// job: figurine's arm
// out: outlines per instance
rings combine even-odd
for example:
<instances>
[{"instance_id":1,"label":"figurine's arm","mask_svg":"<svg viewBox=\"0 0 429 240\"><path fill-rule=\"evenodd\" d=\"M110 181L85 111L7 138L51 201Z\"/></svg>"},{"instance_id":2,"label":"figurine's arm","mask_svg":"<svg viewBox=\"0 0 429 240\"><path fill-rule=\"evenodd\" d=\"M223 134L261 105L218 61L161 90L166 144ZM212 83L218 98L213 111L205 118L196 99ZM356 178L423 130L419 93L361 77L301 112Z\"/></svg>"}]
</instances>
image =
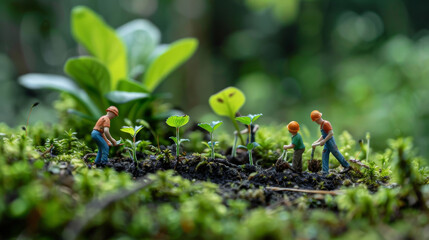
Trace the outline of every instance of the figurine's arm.
<instances>
[{"instance_id":1,"label":"figurine's arm","mask_svg":"<svg viewBox=\"0 0 429 240\"><path fill-rule=\"evenodd\" d=\"M312 146L314 148L317 146L319 146L321 141L323 141L323 136L319 136L321 137L313 143Z\"/></svg>"},{"instance_id":2,"label":"figurine's arm","mask_svg":"<svg viewBox=\"0 0 429 240\"><path fill-rule=\"evenodd\" d=\"M330 130L328 133L328 135L323 140L319 142L319 145L322 146L330 139L332 138L334 133L333 134L333 130Z\"/></svg>"},{"instance_id":3,"label":"figurine's arm","mask_svg":"<svg viewBox=\"0 0 429 240\"><path fill-rule=\"evenodd\" d=\"M290 144L288 145L284 145L283 147L285 150L294 148L296 146L294 144Z\"/></svg>"},{"instance_id":4,"label":"figurine's arm","mask_svg":"<svg viewBox=\"0 0 429 240\"><path fill-rule=\"evenodd\" d=\"M113 145L116 146L117 144L116 140L111 136L109 131L109 127L104 127L104 132L105 136L109 139L107 140L110 140Z\"/></svg>"},{"instance_id":5,"label":"figurine's arm","mask_svg":"<svg viewBox=\"0 0 429 240\"><path fill-rule=\"evenodd\" d=\"M248 129L247 128L241 131L240 130L240 134L244 134L248 133ZM237 131L234 131L234 134L237 135Z\"/></svg>"},{"instance_id":6,"label":"figurine's arm","mask_svg":"<svg viewBox=\"0 0 429 240\"><path fill-rule=\"evenodd\" d=\"M259 129L259 125L257 124L255 125L254 126L253 132L256 133L256 131Z\"/></svg>"}]
</instances>

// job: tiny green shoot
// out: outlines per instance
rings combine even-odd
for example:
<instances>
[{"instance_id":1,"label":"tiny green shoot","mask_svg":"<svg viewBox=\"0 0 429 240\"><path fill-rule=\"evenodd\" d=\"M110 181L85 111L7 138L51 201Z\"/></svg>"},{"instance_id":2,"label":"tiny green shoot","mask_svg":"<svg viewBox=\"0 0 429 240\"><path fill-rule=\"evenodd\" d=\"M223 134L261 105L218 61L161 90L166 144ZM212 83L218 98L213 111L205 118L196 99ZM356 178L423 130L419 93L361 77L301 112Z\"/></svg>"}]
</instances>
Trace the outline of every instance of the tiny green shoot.
<instances>
[{"instance_id":1,"label":"tiny green shoot","mask_svg":"<svg viewBox=\"0 0 429 240\"><path fill-rule=\"evenodd\" d=\"M179 148L181 143L187 141L189 141L189 139L180 139L179 134L179 128L185 125L189 122L189 116L187 115L181 116L173 115L175 116L170 116L166 121L167 125L171 126L176 128L176 137L169 137L175 142L176 146L176 159L178 159L179 155Z\"/></svg>"},{"instance_id":2,"label":"tiny green shoot","mask_svg":"<svg viewBox=\"0 0 429 240\"><path fill-rule=\"evenodd\" d=\"M223 122L221 121L213 121L210 123L201 123L197 125L210 133L210 141L208 142L208 146L212 148L211 155L212 159L214 159L215 158L214 153L215 155L214 149L217 142L213 141L213 133L217 128L223 124Z\"/></svg>"},{"instance_id":3,"label":"tiny green shoot","mask_svg":"<svg viewBox=\"0 0 429 240\"><path fill-rule=\"evenodd\" d=\"M129 139L126 140L127 147L125 148L132 153L133 160L138 168L137 162L136 151L137 147L141 141L142 140L140 140L136 142L136 137L137 135L144 127L140 125L141 126L134 126L136 127L128 126L123 126L120 130L123 132L130 134L131 138L132 136L132 141Z\"/></svg>"},{"instance_id":4,"label":"tiny green shoot","mask_svg":"<svg viewBox=\"0 0 429 240\"><path fill-rule=\"evenodd\" d=\"M37 102L35 102L30 109L30 111L27 119L27 123L25 127L22 127L22 128L26 133L26 137L28 133L28 131L29 119L33 108L37 106L38 105L40 104Z\"/></svg>"}]
</instances>

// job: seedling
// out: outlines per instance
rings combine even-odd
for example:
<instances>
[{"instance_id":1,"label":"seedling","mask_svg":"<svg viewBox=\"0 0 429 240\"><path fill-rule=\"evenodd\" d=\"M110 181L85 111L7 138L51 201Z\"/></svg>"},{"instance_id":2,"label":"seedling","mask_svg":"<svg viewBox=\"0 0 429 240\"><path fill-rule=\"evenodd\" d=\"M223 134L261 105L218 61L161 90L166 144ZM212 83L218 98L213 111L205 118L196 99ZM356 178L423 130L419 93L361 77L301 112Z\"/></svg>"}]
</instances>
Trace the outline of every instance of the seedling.
<instances>
[{"instance_id":1,"label":"seedling","mask_svg":"<svg viewBox=\"0 0 429 240\"><path fill-rule=\"evenodd\" d=\"M249 142L251 138L251 124L259 118L263 114L258 114L252 115L254 114L248 114L250 115L237 117L235 119L240 122L244 124L248 125L248 126ZM250 142L246 145L248 146L240 145L237 147L240 148L247 149L249 156L249 160L251 165L253 165L252 153L253 149L259 146L261 146L256 142Z\"/></svg>"},{"instance_id":2,"label":"seedling","mask_svg":"<svg viewBox=\"0 0 429 240\"><path fill-rule=\"evenodd\" d=\"M129 134L132 136L132 142L130 139L126 139L127 146L126 149L133 154L132 155L133 160L136 164L136 166L138 166L137 164L136 149L139 144L142 141L140 140L136 142L136 137L139 132L139 131L143 129L143 126L139 125L141 126L134 126L136 127L128 126L123 126L120 130Z\"/></svg>"},{"instance_id":3,"label":"seedling","mask_svg":"<svg viewBox=\"0 0 429 240\"><path fill-rule=\"evenodd\" d=\"M157 145L158 149L157 148L157 153L161 152L160 147L159 141L159 137L158 135L149 124L148 122L142 119L138 119L137 122L138 122L144 126L144 127L148 128L152 135L156 140L157 141Z\"/></svg>"},{"instance_id":4,"label":"seedling","mask_svg":"<svg viewBox=\"0 0 429 240\"><path fill-rule=\"evenodd\" d=\"M176 159L178 159L179 155L179 148L181 143L187 141L189 141L189 139L180 139L179 134L179 128L185 125L189 122L189 117L188 115L180 116L174 115L176 116L170 116L166 121L167 125L171 126L176 128L176 137L169 137L175 142L176 146Z\"/></svg>"},{"instance_id":5,"label":"seedling","mask_svg":"<svg viewBox=\"0 0 429 240\"><path fill-rule=\"evenodd\" d=\"M197 125L210 133L210 141L208 142L208 146L212 148L211 155L212 159L216 158L215 157L214 154L215 154L214 150L215 146L218 142L213 141L213 133L217 128L223 124L223 122L221 121L213 121L210 123L201 123Z\"/></svg>"},{"instance_id":6,"label":"seedling","mask_svg":"<svg viewBox=\"0 0 429 240\"><path fill-rule=\"evenodd\" d=\"M33 108L37 106L38 105L40 104L37 102L35 102L30 109L30 111L27 119L27 123L25 127L23 125L22 129L26 132L26 137L27 135L28 131L27 133L29 123L29 119Z\"/></svg>"},{"instance_id":7,"label":"seedling","mask_svg":"<svg viewBox=\"0 0 429 240\"><path fill-rule=\"evenodd\" d=\"M264 114L248 114L250 115L237 117L235 119L240 122L248 126L248 134L249 140L250 142L251 130L251 124L255 121L261 116Z\"/></svg>"},{"instance_id":8,"label":"seedling","mask_svg":"<svg viewBox=\"0 0 429 240\"><path fill-rule=\"evenodd\" d=\"M226 116L230 118L233 123L235 129L236 129L238 136L243 144L245 143L243 138L241 134L237 123L235 119L236 114L245 102L245 97L243 93L238 89L233 87L229 87L211 96L209 100L209 104L215 113L221 116Z\"/></svg>"}]
</instances>

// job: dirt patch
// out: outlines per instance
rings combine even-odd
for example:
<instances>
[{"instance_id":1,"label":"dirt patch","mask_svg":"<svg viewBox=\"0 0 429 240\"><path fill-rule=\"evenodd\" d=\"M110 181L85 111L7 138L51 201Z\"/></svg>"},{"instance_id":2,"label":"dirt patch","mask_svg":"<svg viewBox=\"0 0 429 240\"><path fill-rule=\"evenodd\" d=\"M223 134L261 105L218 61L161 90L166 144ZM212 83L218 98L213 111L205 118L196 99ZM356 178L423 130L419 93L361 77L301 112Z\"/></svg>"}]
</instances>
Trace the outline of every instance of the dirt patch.
<instances>
[{"instance_id":1,"label":"dirt patch","mask_svg":"<svg viewBox=\"0 0 429 240\"><path fill-rule=\"evenodd\" d=\"M284 200L286 195L288 200L292 201L306 194L305 193L287 192L278 192L265 189L266 186L277 187L322 190L335 190L343 186L343 181L355 183L356 179L350 174L338 174L333 169L331 174L324 176L319 173L312 173L308 172L296 173L284 166L284 161L265 169L259 166L244 164L247 154L238 154L236 158L220 159L207 159L197 154L180 157L178 161L167 148L162 154L145 156L144 154L139 154L140 160L137 167L130 158L122 158L116 157L109 160L109 166L120 172L127 172L133 175L136 179L144 176L149 173L155 173L156 171L174 169L178 174L187 179L213 182L220 186L221 193L225 199L244 199L250 202L252 207L263 206L267 206Z\"/></svg>"}]
</instances>

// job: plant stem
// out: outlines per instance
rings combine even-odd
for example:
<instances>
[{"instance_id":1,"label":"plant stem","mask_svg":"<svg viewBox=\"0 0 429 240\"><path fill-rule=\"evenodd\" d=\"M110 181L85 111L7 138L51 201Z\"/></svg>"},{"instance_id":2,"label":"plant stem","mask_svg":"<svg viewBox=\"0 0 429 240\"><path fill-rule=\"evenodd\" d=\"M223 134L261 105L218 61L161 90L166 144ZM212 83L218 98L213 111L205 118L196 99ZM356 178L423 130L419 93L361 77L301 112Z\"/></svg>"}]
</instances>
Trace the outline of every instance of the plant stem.
<instances>
[{"instance_id":1,"label":"plant stem","mask_svg":"<svg viewBox=\"0 0 429 240\"><path fill-rule=\"evenodd\" d=\"M369 158L370 146L370 136L368 132L367 134L367 147L366 162L368 163Z\"/></svg>"},{"instance_id":2,"label":"plant stem","mask_svg":"<svg viewBox=\"0 0 429 240\"><path fill-rule=\"evenodd\" d=\"M30 109L30 111L27 119L26 130L25 128L26 135L27 137L27 132L29 123L29 119L33 108L33 105Z\"/></svg>"},{"instance_id":3,"label":"plant stem","mask_svg":"<svg viewBox=\"0 0 429 240\"><path fill-rule=\"evenodd\" d=\"M251 124L249 124L248 127L248 143L251 143Z\"/></svg>"},{"instance_id":4,"label":"plant stem","mask_svg":"<svg viewBox=\"0 0 429 240\"><path fill-rule=\"evenodd\" d=\"M233 122L233 124L237 132L237 134L240 138L242 145L246 144L245 143L243 138L240 132L240 130L238 126L237 121L236 122L235 118L231 118Z\"/></svg>"},{"instance_id":5,"label":"plant stem","mask_svg":"<svg viewBox=\"0 0 429 240\"><path fill-rule=\"evenodd\" d=\"M177 140L176 145L176 158L178 161L179 155L179 141L180 143L179 138L179 128L176 128L176 142Z\"/></svg>"},{"instance_id":6,"label":"plant stem","mask_svg":"<svg viewBox=\"0 0 429 240\"><path fill-rule=\"evenodd\" d=\"M253 150L248 150L249 154L249 160L251 165L253 165L252 151Z\"/></svg>"},{"instance_id":7,"label":"plant stem","mask_svg":"<svg viewBox=\"0 0 429 240\"><path fill-rule=\"evenodd\" d=\"M211 156L212 154L212 158L214 161L214 146L213 137L213 133L210 133L210 139L212 146L212 151Z\"/></svg>"},{"instance_id":8,"label":"plant stem","mask_svg":"<svg viewBox=\"0 0 429 240\"><path fill-rule=\"evenodd\" d=\"M234 142L232 150L232 155L235 159L236 155L237 142L238 138L237 135L235 135Z\"/></svg>"}]
</instances>

